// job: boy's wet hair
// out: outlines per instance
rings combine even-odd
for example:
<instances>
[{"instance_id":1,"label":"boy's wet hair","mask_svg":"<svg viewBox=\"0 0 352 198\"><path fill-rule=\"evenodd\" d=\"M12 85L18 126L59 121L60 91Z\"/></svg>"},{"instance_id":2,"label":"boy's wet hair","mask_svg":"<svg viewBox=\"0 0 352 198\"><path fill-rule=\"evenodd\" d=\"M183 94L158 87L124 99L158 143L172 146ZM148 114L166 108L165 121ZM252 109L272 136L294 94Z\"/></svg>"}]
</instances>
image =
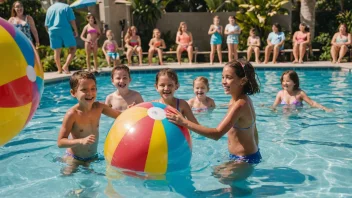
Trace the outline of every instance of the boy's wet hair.
<instances>
[{"instance_id":1,"label":"boy's wet hair","mask_svg":"<svg viewBox=\"0 0 352 198\"><path fill-rule=\"evenodd\" d=\"M284 75L288 74L289 77L294 83L295 84L293 89L295 90L299 90L300 89L299 78L297 73L293 70L288 70L284 72L283 73L280 79L281 84L282 84Z\"/></svg>"},{"instance_id":2,"label":"boy's wet hair","mask_svg":"<svg viewBox=\"0 0 352 198\"><path fill-rule=\"evenodd\" d=\"M177 73L173 70L169 68L164 68L166 69L162 69L157 73L156 78L155 84L157 85L159 80L159 77L162 76L166 76L170 78L175 81L176 86L177 85L179 84L178 82L178 78Z\"/></svg>"},{"instance_id":3,"label":"boy's wet hair","mask_svg":"<svg viewBox=\"0 0 352 198\"><path fill-rule=\"evenodd\" d=\"M79 85L80 80L83 79L90 79L94 80L94 81L96 85L96 79L93 73L85 71L76 71L78 72L74 72L70 78L70 88L75 91L76 91Z\"/></svg>"},{"instance_id":4,"label":"boy's wet hair","mask_svg":"<svg viewBox=\"0 0 352 198\"><path fill-rule=\"evenodd\" d=\"M128 66L121 64L122 65L118 65L113 68L111 72L111 79L113 79L115 71L123 70L127 72L130 79L131 79L130 70Z\"/></svg>"},{"instance_id":5,"label":"boy's wet hair","mask_svg":"<svg viewBox=\"0 0 352 198\"><path fill-rule=\"evenodd\" d=\"M249 62L244 59L239 59L236 61L232 61L227 63L226 66L228 66L234 69L235 70L235 74L240 78L242 78L246 77L247 79L247 81L243 87L243 94L252 95L260 92L260 90L256 77L256 75L254 67Z\"/></svg>"},{"instance_id":6,"label":"boy's wet hair","mask_svg":"<svg viewBox=\"0 0 352 198\"><path fill-rule=\"evenodd\" d=\"M202 76L198 76L200 77L195 78L193 82L193 88L196 81L200 81L204 83L206 85L208 92L210 90L209 83L207 78Z\"/></svg>"}]
</instances>

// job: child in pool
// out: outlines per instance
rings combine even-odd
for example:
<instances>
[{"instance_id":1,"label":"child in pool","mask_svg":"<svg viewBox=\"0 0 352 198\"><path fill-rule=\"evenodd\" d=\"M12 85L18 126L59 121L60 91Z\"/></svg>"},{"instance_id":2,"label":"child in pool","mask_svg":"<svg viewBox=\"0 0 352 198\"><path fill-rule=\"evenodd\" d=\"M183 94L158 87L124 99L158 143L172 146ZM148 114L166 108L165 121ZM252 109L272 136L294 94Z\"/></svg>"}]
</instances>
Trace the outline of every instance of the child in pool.
<instances>
[{"instance_id":1,"label":"child in pool","mask_svg":"<svg viewBox=\"0 0 352 198\"><path fill-rule=\"evenodd\" d=\"M239 36L241 32L241 30L239 26L235 23L235 19L234 16L229 16L228 20L229 22L230 23L225 26L225 35L227 35L228 54L228 59L230 63L232 60L236 60L238 59L238 55L237 51L239 42Z\"/></svg>"},{"instance_id":2,"label":"child in pool","mask_svg":"<svg viewBox=\"0 0 352 198\"><path fill-rule=\"evenodd\" d=\"M300 90L299 78L296 72L292 70L284 71L280 79L282 86L283 90L279 91L273 104L272 107L274 109L280 104L286 105L294 107L301 106L303 106L302 100L303 101L307 102L310 106L322 109L328 112L333 110L327 108L311 99L308 96L301 88Z\"/></svg>"},{"instance_id":3,"label":"child in pool","mask_svg":"<svg viewBox=\"0 0 352 198\"><path fill-rule=\"evenodd\" d=\"M217 50L218 58L221 65L222 63L222 53L221 49L222 39L223 26L219 25L220 20L218 15L213 18L213 23L210 27L208 31L208 34L211 35L210 46L211 44L210 62L211 66L213 63L214 58L215 54L216 49Z\"/></svg>"},{"instance_id":4,"label":"child in pool","mask_svg":"<svg viewBox=\"0 0 352 198\"><path fill-rule=\"evenodd\" d=\"M113 61L113 65L114 67L116 66L118 61L120 58L119 53L117 53L118 45L116 41L115 39L114 41L114 35L112 31L111 30L107 30L106 33L107 40L104 43L102 47L102 50L105 55L109 68L111 64L111 60Z\"/></svg>"},{"instance_id":5,"label":"child in pool","mask_svg":"<svg viewBox=\"0 0 352 198\"><path fill-rule=\"evenodd\" d=\"M175 92L179 87L178 77L175 71L171 69L167 68L166 69L162 69L157 73L156 78L155 87L158 93L160 94L161 98L157 100L154 101L157 102L162 103L168 105L169 105L174 108L179 112L182 117L185 117L192 122L197 123L199 123L198 122L194 116L192 111L190 107L186 101L178 98L175 98L174 95Z\"/></svg>"},{"instance_id":6,"label":"child in pool","mask_svg":"<svg viewBox=\"0 0 352 198\"><path fill-rule=\"evenodd\" d=\"M148 53L148 57L149 65L153 64L152 63L152 58L154 53L157 52L159 60L159 65L163 65L163 60L162 62L163 54L163 49L167 48L166 47L164 40L160 38L161 35L159 29L158 30L157 28L153 30L153 38L150 40L149 45L150 47Z\"/></svg>"},{"instance_id":7,"label":"child in pool","mask_svg":"<svg viewBox=\"0 0 352 198\"><path fill-rule=\"evenodd\" d=\"M93 53L94 63L94 70L92 71L98 71L98 61L97 57L98 41L101 34L100 28L99 27L94 16L88 13L87 18L88 23L83 29L81 35L81 39L86 42L85 43L86 57L86 62L88 71L91 71L90 58L91 53ZM87 33L86 37L83 36Z\"/></svg>"},{"instance_id":8,"label":"child in pool","mask_svg":"<svg viewBox=\"0 0 352 198\"><path fill-rule=\"evenodd\" d=\"M253 104L249 96L260 91L258 84L255 77L256 75L253 66L248 62L240 59L240 60L227 63L223 68L222 77L222 84L226 95L231 95L231 99L229 102L228 112L216 128L209 128L185 119L180 113L174 110L167 112L167 118L174 123L186 127L194 132L206 137L216 140L218 140L227 133L228 135L228 141L229 159L235 161L234 163L240 164L243 163L256 164L260 162L261 156L258 145L258 134L256 124L256 115Z\"/></svg>"},{"instance_id":9,"label":"child in pool","mask_svg":"<svg viewBox=\"0 0 352 198\"><path fill-rule=\"evenodd\" d=\"M197 112L201 112L209 110L207 109L211 109L215 108L215 103L213 99L206 96L206 93L210 90L209 86L208 79L202 76L198 77L193 81L193 88L195 96L195 97L188 100L188 103L192 110L192 111Z\"/></svg>"},{"instance_id":10,"label":"child in pool","mask_svg":"<svg viewBox=\"0 0 352 198\"><path fill-rule=\"evenodd\" d=\"M112 83L117 89L117 90L106 97L105 103L113 109L117 110L122 111L126 110L129 106L132 106L143 102L143 99L141 95L137 91L131 90L129 89L129 85L132 79L131 80L130 72L129 68L125 65L120 65L113 68L111 74L111 79Z\"/></svg>"},{"instance_id":11,"label":"child in pool","mask_svg":"<svg viewBox=\"0 0 352 198\"><path fill-rule=\"evenodd\" d=\"M80 165L88 167L91 162L98 158L97 151L99 135L99 121L102 114L115 118L121 113L102 103L95 101L97 93L96 81L95 77L91 72L79 71L73 74L70 79L71 95L78 100L78 104L75 105L67 111L64 117L61 129L59 134L57 143L59 148L67 148L65 157L63 159L68 165L63 172L65 175L70 174L75 171L78 166Z\"/></svg>"}]
</instances>

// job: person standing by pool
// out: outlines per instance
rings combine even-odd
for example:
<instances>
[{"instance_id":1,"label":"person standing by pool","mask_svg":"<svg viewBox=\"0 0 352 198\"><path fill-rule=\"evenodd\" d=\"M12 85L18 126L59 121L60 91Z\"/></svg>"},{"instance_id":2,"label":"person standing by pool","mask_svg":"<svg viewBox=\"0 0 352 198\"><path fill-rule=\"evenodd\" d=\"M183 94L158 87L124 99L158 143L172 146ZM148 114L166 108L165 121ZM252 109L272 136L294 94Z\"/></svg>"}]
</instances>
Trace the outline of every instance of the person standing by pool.
<instances>
[{"instance_id":1,"label":"person standing by pool","mask_svg":"<svg viewBox=\"0 0 352 198\"><path fill-rule=\"evenodd\" d=\"M272 63L275 64L277 63L277 59L280 51L284 49L285 36L284 32L281 32L281 25L277 23L274 23L272 27L272 32L268 36L267 40L267 44L268 44L265 49L265 57L264 64L267 64L269 60L270 56L273 50L273 56Z\"/></svg>"},{"instance_id":2,"label":"person standing by pool","mask_svg":"<svg viewBox=\"0 0 352 198\"><path fill-rule=\"evenodd\" d=\"M220 20L218 15L213 18L213 23L210 27L208 31L208 34L211 35L210 43L211 47L210 59L210 63L212 66L214 60L215 52L217 49L218 58L221 65L222 63L222 50L221 52L222 38L223 26L219 25Z\"/></svg>"},{"instance_id":3,"label":"person standing by pool","mask_svg":"<svg viewBox=\"0 0 352 198\"><path fill-rule=\"evenodd\" d=\"M229 159L234 168L241 168L246 167L245 169L250 171L242 172L243 169L236 171L231 171L231 174L224 173L226 177L231 177L234 179L240 179L244 178L250 174L252 169L247 169L249 164L258 164L261 160L261 156L258 145L258 134L256 124L256 115L252 101L249 96L261 92L257 82L254 67L247 61L240 59L236 61L231 61L224 66L222 74L222 85L226 95L231 95L231 99L229 103L228 111L216 128L209 128L185 119L179 112L174 110L167 112L167 117L170 122L186 127L194 132L211 139L218 140L227 133L228 137L228 143ZM240 178L237 177L241 174ZM221 171L218 173L222 174Z\"/></svg>"},{"instance_id":4,"label":"person standing by pool","mask_svg":"<svg viewBox=\"0 0 352 198\"><path fill-rule=\"evenodd\" d=\"M238 58L238 54L237 49L238 51L239 37L241 31L240 27L235 23L235 17L233 16L229 16L228 20L229 22L230 23L225 26L225 35L229 35L227 36L228 54L228 61L230 62L233 60L237 60Z\"/></svg>"},{"instance_id":5,"label":"person standing by pool","mask_svg":"<svg viewBox=\"0 0 352 198\"><path fill-rule=\"evenodd\" d=\"M89 166L90 162L96 160L98 156L97 151L99 136L99 121L102 114L114 118L120 115L121 112L114 110L107 105L96 101L95 100L97 96L97 91L96 80L94 74L86 71L78 71L73 74L70 79L71 95L78 100L78 104L75 105L66 112L58 137L57 144L59 148L67 148L65 157L63 159L68 165L62 174L68 175L75 171L78 166L81 165L85 167Z\"/></svg>"},{"instance_id":6,"label":"person standing by pool","mask_svg":"<svg viewBox=\"0 0 352 198\"><path fill-rule=\"evenodd\" d=\"M11 16L9 20L8 21L16 27L19 28L33 43L33 39L31 33L33 34L35 41L35 45L37 49L40 45L38 33L36 28L35 23L33 19L30 15L25 15L24 13L24 9L23 4L19 1L15 1L12 6L11 12Z\"/></svg>"},{"instance_id":7,"label":"person standing by pool","mask_svg":"<svg viewBox=\"0 0 352 198\"><path fill-rule=\"evenodd\" d=\"M98 70L98 62L97 58L98 42L101 32L99 27L97 24L96 19L92 14L88 14L86 18L88 22L88 23L83 29L81 35L81 39L86 42L85 43L86 57L86 62L88 71L91 71L90 59L91 53L93 53L94 63L94 70L92 71L97 72ZM85 34L87 34L86 37L85 36L84 38Z\"/></svg>"},{"instance_id":8,"label":"person standing by pool","mask_svg":"<svg viewBox=\"0 0 352 198\"><path fill-rule=\"evenodd\" d=\"M71 62L74 57L76 50L76 42L75 37L79 36L75 20L75 16L72 9L68 4L62 3L65 0L54 0L54 4L50 6L46 13L45 24L46 30L49 32L50 46L54 51L54 58L56 65L58 69L58 73L62 73L63 70L67 75L69 72L69 66ZM63 46L65 47L69 47L69 53L66 60L65 64L61 68L60 56L61 50Z\"/></svg>"}]
</instances>

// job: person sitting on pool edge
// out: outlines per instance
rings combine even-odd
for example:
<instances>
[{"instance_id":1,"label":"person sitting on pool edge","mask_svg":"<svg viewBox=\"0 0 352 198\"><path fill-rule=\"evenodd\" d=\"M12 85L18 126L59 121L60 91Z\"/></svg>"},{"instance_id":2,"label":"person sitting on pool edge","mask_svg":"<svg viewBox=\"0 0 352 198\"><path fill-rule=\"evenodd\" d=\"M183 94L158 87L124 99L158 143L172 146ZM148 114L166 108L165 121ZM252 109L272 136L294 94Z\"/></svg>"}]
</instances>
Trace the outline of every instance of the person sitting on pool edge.
<instances>
[{"instance_id":1,"label":"person sitting on pool edge","mask_svg":"<svg viewBox=\"0 0 352 198\"><path fill-rule=\"evenodd\" d=\"M102 114L106 115L112 118L119 116L121 112L114 110L107 105L96 101L97 91L96 80L94 74L84 71L77 71L70 78L71 95L78 100L78 104L75 105L68 110L65 115L63 121L58 137L57 144L59 148L67 148L66 153L62 160L69 165L63 170L63 175L68 175L75 171L79 165L86 167L88 167L90 163L98 158L97 150L99 135L99 123L101 115Z\"/></svg>"}]
</instances>

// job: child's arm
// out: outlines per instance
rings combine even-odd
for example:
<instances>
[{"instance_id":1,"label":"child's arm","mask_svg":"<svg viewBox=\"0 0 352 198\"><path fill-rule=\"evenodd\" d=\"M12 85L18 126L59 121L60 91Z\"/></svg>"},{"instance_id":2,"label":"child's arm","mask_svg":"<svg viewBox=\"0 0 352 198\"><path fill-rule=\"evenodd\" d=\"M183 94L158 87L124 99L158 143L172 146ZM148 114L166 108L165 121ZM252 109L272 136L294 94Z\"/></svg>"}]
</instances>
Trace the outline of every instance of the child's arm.
<instances>
[{"instance_id":1,"label":"child's arm","mask_svg":"<svg viewBox=\"0 0 352 198\"><path fill-rule=\"evenodd\" d=\"M232 32L235 34L241 34L241 30L239 26L237 25L236 25L238 28L239 29Z\"/></svg>"},{"instance_id":2,"label":"child's arm","mask_svg":"<svg viewBox=\"0 0 352 198\"><path fill-rule=\"evenodd\" d=\"M271 32L268 36L267 41L268 46L272 46L273 44L271 42L272 33Z\"/></svg>"},{"instance_id":3,"label":"child's arm","mask_svg":"<svg viewBox=\"0 0 352 198\"><path fill-rule=\"evenodd\" d=\"M149 43L149 47L152 48L153 47L153 43L154 39L151 39Z\"/></svg>"},{"instance_id":4,"label":"child's arm","mask_svg":"<svg viewBox=\"0 0 352 198\"><path fill-rule=\"evenodd\" d=\"M158 48L162 49L166 49L166 45L164 40L162 38L161 40L161 46Z\"/></svg>"},{"instance_id":5,"label":"child's arm","mask_svg":"<svg viewBox=\"0 0 352 198\"><path fill-rule=\"evenodd\" d=\"M84 36L86 33L88 26L86 25L82 31L81 35L80 36L81 39L86 42L91 42L86 38Z\"/></svg>"},{"instance_id":6,"label":"child's arm","mask_svg":"<svg viewBox=\"0 0 352 198\"><path fill-rule=\"evenodd\" d=\"M323 109L323 110L328 112L332 111L332 110L316 102L308 97L306 93L302 90L301 92L301 96L303 100L311 106L316 108Z\"/></svg>"},{"instance_id":7,"label":"child's arm","mask_svg":"<svg viewBox=\"0 0 352 198\"><path fill-rule=\"evenodd\" d=\"M59 134L57 142L57 144L59 148L70 148L75 147L79 145L83 145L92 144L95 142L95 137L94 135L90 135L84 138L78 139L68 139L69 134L70 134L73 127L73 125L75 121L75 115L73 110L69 110L65 115L63 121Z\"/></svg>"},{"instance_id":8,"label":"child's arm","mask_svg":"<svg viewBox=\"0 0 352 198\"><path fill-rule=\"evenodd\" d=\"M349 32L347 38L348 36L348 42L344 44L347 46L352 44L352 37L350 33Z\"/></svg>"},{"instance_id":9,"label":"child's arm","mask_svg":"<svg viewBox=\"0 0 352 198\"><path fill-rule=\"evenodd\" d=\"M103 43L102 50L105 55L107 55L105 48L106 48L107 41L106 41Z\"/></svg>"},{"instance_id":10,"label":"child's arm","mask_svg":"<svg viewBox=\"0 0 352 198\"><path fill-rule=\"evenodd\" d=\"M96 25L97 32L98 36L97 34L97 40L99 40L101 35L101 31L98 25Z\"/></svg>"},{"instance_id":11,"label":"child's arm","mask_svg":"<svg viewBox=\"0 0 352 198\"><path fill-rule=\"evenodd\" d=\"M246 101L242 99L230 106L228 112L216 128L210 128L194 123L189 120L185 119L178 111L172 110L171 112L167 112L167 117L169 121L179 125L184 126L193 131L199 134L212 139L217 140L219 139L231 129L241 116L242 108L246 105Z\"/></svg>"},{"instance_id":12,"label":"child's arm","mask_svg":"<svg viewBox=\"0 0 352 198\"><path fill-rule=\"evenodd\" d=\"M215 33L216 32L216 28L214 31L213 26L214 25L210 25L210 27L208 31L208 34L211 35Z\"/></svg>"},{"instance_id":13,"label":"child's arm","mask_svg":"<svg viewBox=\"0 0 352 198\"><path fill-rule=\"evenodd\" d=\"M187 118L190 122L194 123L199 124L192 111L192 110L186 101L182 100L180 100L180 105L182 108L182 112L183 116Z\"/></svg>"},{"instance_id":14,"label":"child's arm","mask_svg":"<svg viewBox=\"0 0 352 198\"><path fill-rule=\"evenodd\" d=\"M211 108L215 108L216 107L215 102L213 99L210 99L210 106Z\"/></svg>"},{"instance_id":15,"label":"child's arm","mask_svg":"<svg viewBox=\"0 0 352 198\"><path fill-rule=\"evenodd\" d=\"M282 99L281 98L282 91L279 91L273 104L271 108L273 109L277 109L275 108L280 104Z\"/></svg>"},{"instance_id":16,"label":"child's arm","mask_svg":"<svg viewBox=\"0 0 352 198\"><path fill-rule=\"evenodd\" d=\"M293 36L292 39L292 43L293 45L296 41L296 39L297 33L298 31L296 31Z\"/></svg>"},{"instance_id":17,"label":"child's arm","mask_svg":"<svg viewBox=\"0 0 352 198\"><path fill-rule=\"evenodd\" d=\"M119 48L118 44L114 39L113 42L115 46L115 53L118 49L122 49L123 51L123 48Z\"/></svg>"},{"instance_id":18,"label":"child's arm","mask_svg":"<svg viewBox=\"0 0 352 198\"><path fill-rule=\"evenodd\" d=\"M227 35L231 34L230 33L228 29L228 25L226 25L225 28L224 34Z\"/></svg>"},{"instance_id":19,"label":"child's arm","mask_svg":"<svg viewBox=\"0 0 352 198\"><path fill-rule=\"evenodd\" d=\"M178 45L180 45L179 40L180 32L178 30L176 37L176 41L174 42Z\"/></svg>"},{"instance_id":20,"label":"child's arm","mask_svg":"<svg viewBox=\"0 0 352 198\"><path fill-rule=\"evenodd\" d=\"M249 41L250 41L250 35L247 39L247 46L250 47L251 47L251 45Z\"/></svg>"},{"instance_id":21,"label":"child's arm","mask_svg":"<svg viewBox=\"0 0 352 198\"><path fill-rule=\"evenodd\" d=\"M335 33L331 41L332 46L333 45L337 45L336 41L337 33Z\"/></svg>"},{"instance_id":22,"label":"child's arm","mask_svg":"<svg viewBox=\"0 0 352 198\"><path fill-rule=\"evenodd\" d=\"M257 47L260 47L261 46L261 42L259 36L256 37L257 43Z\"/></svg>"},{"instance_id":23,"label":"child's arm","mask_svg":"<svg viewBox=\"0 0 352 198\"><path fill-rule=\"evenodd\" d=\"M285 36L283 32L282 31L283 36L282 41L278 44L276 45L283 45L285 41Z\"/></svg>"},{"instance_id":24,"label":"child's arm","mask_svg":"<svg viewBox=\"0 0 352 198\"><path fill-rule=\"evenodd\" d=\"M307 40L302 43L305 44L309 44L311 41L311 37L310 33L307 33Z\"/></svg>"},{"instance_id":25,"label":"child's arm","mask_svg":"<svg viewBox=\"0 0 352 198\"><path fill-rule=\"evenodd\" d=\"M122 113L119 111L115 110L111 108L107 105L103 103L100 103L99 101L99 106L100 104L102 108L102 112L103 114L112 118L116 118Z\"/></svg>"},{"instance_id":26,"label":"child's arm","mask_svg":"<svg viewBox=\"0 0 352 198\"><path fill-rule=\"evenodd\" d=\"M141 39L139 35L137 39L138 41L138 46L136 47L142 47Z\"/></svg>"},{"instance_id":27,"label":"child's arm","mask_svg":"<svg viewBox=\"0 0 352 198\"><path fill-rule=\"evenodd\" d=\"M193 44L193 37L191 32L188 32L190 39L189 45L192 46Z\"/></svg>"}]
</instances>

